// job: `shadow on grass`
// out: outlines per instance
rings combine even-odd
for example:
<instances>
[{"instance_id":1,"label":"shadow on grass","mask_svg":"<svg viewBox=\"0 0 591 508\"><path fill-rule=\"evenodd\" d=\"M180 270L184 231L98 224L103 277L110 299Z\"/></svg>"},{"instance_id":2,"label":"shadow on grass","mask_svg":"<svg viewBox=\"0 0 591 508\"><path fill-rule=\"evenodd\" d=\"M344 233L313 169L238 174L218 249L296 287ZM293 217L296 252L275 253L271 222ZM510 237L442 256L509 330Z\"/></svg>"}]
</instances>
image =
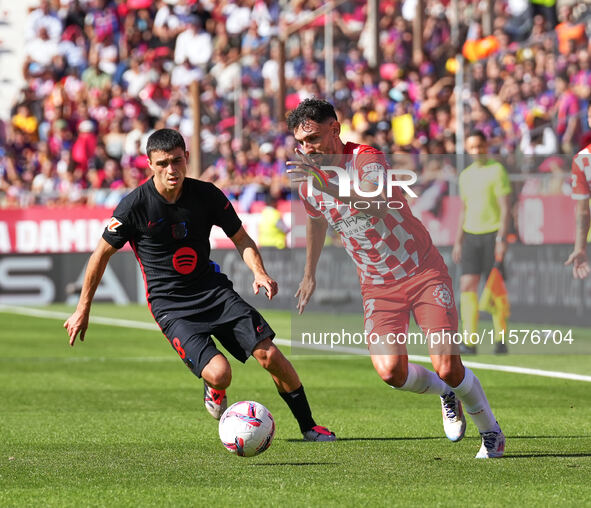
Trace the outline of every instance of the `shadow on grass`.
<instances>
[{"instance_id":1,"label":"shadow on grass","mask_svg":"<svg viewBox=\"0 0 591 508\"><path fill-rule=\"evenodd\" d=\"M547 435L537 436L513 436L507 435L505 439L576 439L591 438L591 435L577 435L561 436L555 435L551 436Z\"/></svg>"},{"instance_id":2,"label":"shadow on grass","mask_svg":"<svg viewBox=\"0 0 591 508\"><path fill-rule=\"evenodd\" d=\"M447 441L446 436L416 436L404 437L399 436L395 437L337 437L337 442L362 441L403 441L440 440ZM540 436L506 436L507 440L528 439L578 439L591 438L591 435L563 436L556 436L542 435ZM286 442L297 443L306 443L308 442L301 439L285 439ZM464 439L469 440L476 440L480 441L480 436L471 436Z\"/></svg>"},{"instance_id":3,"label":"shadow on grass","mask_svg":"<svg viewBox=\"0 0 591 508\"><path fill-rule=\"evenodd\" d=\"M266 463L259 463L249 464L252 466L305 466L328 465L337 465L340 463L332 462L273 462Z\"/></svg>"},{"instance_id":4,"label":"shadow on grass","mask_svg":"<svg viewBox=\"0 0 591 508\"><path fill-rule=\"evenodd\" d=\"M426 437L344 437L342 438L338 436L336 442L359 441L401 441L424 440L447 440L447 437L433 436L428 436ZM309 442L301 439L287 439L284 441L291 442L296 442L305 443Z\"/></svg>"},{"instance_id":5,"label":"shadow on grass","mask_svg":"<svg viewBox=\"0 0 591 508\"><path fill-rule=\"evenodd\" d=\"M503 456L503 460L514 459L542 458L552 457L573 458L587 457L591 457L591 453L528 453L526 454L511 454Z\"/></svg>"}]
</instances>

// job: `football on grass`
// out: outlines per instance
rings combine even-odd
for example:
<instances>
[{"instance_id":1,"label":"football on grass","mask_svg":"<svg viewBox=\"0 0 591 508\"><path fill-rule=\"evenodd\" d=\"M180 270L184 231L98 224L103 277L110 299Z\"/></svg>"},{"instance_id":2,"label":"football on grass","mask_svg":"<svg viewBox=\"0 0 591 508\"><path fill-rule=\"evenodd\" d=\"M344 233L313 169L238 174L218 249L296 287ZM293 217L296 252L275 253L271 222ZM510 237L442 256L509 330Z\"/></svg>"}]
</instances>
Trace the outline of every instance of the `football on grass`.
<instances>
[{"instance_id":1,"label":"football on grass","mask_svg":"<svg viewBox=\"0 0 591 508\"><path fill-rule=\"evenodd\" d=\"M241 401L233 404L223 414L219 423L219 436L226 449L240 456L249 457L259 454L268 449L272 442L275 431L275 425L272 415L263 405L253 401Z\"/></svg>"}]
</instances>

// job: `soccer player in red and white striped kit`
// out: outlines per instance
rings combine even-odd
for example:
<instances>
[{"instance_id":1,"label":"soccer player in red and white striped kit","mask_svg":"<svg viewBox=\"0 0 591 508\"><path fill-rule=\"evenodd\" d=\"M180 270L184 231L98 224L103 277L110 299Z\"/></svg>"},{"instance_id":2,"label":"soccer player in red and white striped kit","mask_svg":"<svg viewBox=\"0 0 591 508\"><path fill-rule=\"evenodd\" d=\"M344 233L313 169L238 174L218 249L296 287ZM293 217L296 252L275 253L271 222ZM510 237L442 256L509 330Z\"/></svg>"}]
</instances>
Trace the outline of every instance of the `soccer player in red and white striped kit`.
<instances>
[{"instance_id":1,"label":"soccer player in red and white striped kit","mask_svg":"<svg viewBox=\"0 0 591 508\"><path fill-rule=\"evenodd\" d=\"M325 100L305 99L288 115L287 122L301 148L300 161L289 161L290 172L299 184L299 194L307 213L307 251L304 275L296 294L298 311L303 312L315 289L315 274L329 224L339 233L344 247L357 266L363 300L366 333L380 336L379 341L370 341L368 346L374 368L387 384L399 390L440 395L444 429L449 440L456 442L463 438L466 426L463 408L468 412L482 436L482 444L476 458L498 458L504 454L505 439L477 377L462 364L457 345L450 340L444 345L429 344L434 372L408 361L405 341L393 341L387 338L404 336L408 331L410 312L428 338L443 332L457 333L458 319L448 270L425 227L411 212L400 187L393 187L386 197L385 183L389 166L383 153L369 146L352 143L343 143L340 137L340 124L333 106ZM339 168L346 171L350 181L358 177L358 189L353 186L345 193L339 192ZM366 195L373 195L381 184L381 195L367 199Z\"/></svg>"}]
</instances>

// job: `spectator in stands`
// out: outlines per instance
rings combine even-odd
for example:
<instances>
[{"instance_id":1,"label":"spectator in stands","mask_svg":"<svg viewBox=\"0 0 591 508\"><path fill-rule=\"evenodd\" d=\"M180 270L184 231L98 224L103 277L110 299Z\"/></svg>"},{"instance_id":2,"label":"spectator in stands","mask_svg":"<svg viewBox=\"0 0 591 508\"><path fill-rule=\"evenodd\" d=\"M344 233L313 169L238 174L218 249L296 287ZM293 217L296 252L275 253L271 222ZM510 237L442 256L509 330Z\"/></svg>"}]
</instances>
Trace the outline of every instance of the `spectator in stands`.
<instances>
[{"instance_id":1,"label":"spectator in stands","mask_svg":"<svg viewBox=\"0 0 591 508\"><path fill-rule=\"evenodd\" d=\"M54 42L58 42L61 36L62 30L62 22L54 10L51 9L51 5L49 0L41 0L38 8L33 10L28 16L27 23L25 30L25 40L32 40L39 36L40 29L43 28L48 38Z\"/></svg>"},{"instance_id":2,"label":"spectator in stands","mask_svg":"<svg viewBox=\"0 0 591 508\"><path fill-rule=\"evenodd\" d=\"M79 136L78 125L85 120L93 121L95 141L105 143L109 156L141 171L144 160L142 142L156 125L178 126L185 137L191 137L193 129L188 97L189 83L201 80L204 159L206 168L223 158L229 168L223 172L216 163L216 178L223 178L233 195L241 197L240 187L261 198L268 186L260 184L257 171L268 172L266 164L254 164L254 169L243 173L241 162L221 157L220 135L235 135L235 84L242 82L242 136L255 140L259 147L269 141L275 152L261 155L277 161L277 151L288 139L276 119L276 94L278 87L277 47L267 38L301 19L321 4L316 0L303 0L282 5L277 2L248 0L217 2L158 1L141 9L130 9L127 2L102 0L73 1L56 11L44 0L28 17L29 48L37 60L29 59L24 67L26 89L14 104L26 104L37 123L34 133L8 134L6 156L19 171L32 172L12 194L13 204L29 191L36 172L41 172L41 164L21 169L23 157L18 151L24 144L36 151L38 142L47 140L55 170L65 149L70 149ZM352 0L335 12L335 72L334 97L346 137L360 142L369 136L390 152L397 150L390 125L393 116L414 133L407 150L424 153L431 140L442 142L447 153L455 152L455 105L453 66L446 68L446 60L457 51L452 46L449 12L439 0L425 2L422 54L412 56L412 3L380 2L380 45L383 62L378 72L369 69L369 33L365 0ZM499 51L465 69L471 77L471 90L480 101L465 107L469 122L490 131L496 140L490 150L512 152L520 143L528 115L537 107L545 109L563 143L561 150L576 148L585 124L569 130L571 113L588 102L591 84L585 25L573 17L572 9L561 9L561 26L556 28L564 54L556 57L556 47L543 18L534 16L532 35L521 48L513 45L523 35L511 32L509 22L524 7L513 1L495 2L494 39ZM288 102L324 93L323 17L292 33L286 41ZM469 26L475 36L483 16L476 4L468 3L459 11L459 47L463 45ZM558 93L554 88L555 76L567 72L568 83L556 85L568 93ZM88 173L82 173L82 187L90 186ZM258 157L256 148L250 155L251 163ZM239 153L238 139L233 152Z\"/></svg>"},{"instance_id":3,"label":"spectator in stands","mask_svg":"<svg viewBox=\"0 0 591 508\"><path fill-rule=\"evenodd\" d=\"M189 21L184 31L179 34L176 40L174 55L174 60L177 65L183 64L184 60L189 60L192 66L200 67L204 70L212 56L213 49L211 35L203 29L202 22L198 16L193 16Z\"/></svg>"},{"instance_id":4,"label":"spectator in stands","mask_svg":"<svg viewBox=\"0 0 591 508\"><path fill-rule=\"evenodd\" d=\"M526 128L520 143L520 148L522 153L527 156L536 155L549 155L556 154L558 149L558 140L556 135L544 110L535 107L526 118Z\"/></svg>"},{"instance_id":5,"label":"spectator in stands","mask_svg":"<svg viewBox=\"0 0 591 508\"><path fill-rule=\"evenodd\" d=\"M555 80L555 89L556 103L552 112L557 116L556 132L559 139L560 145L564 153L572 153L574 149L578 147L579 138L581 133L579 116L580 108L577 96L568 88L568 78L563 74L559 74Z\"/></svg>"}]
</instances>

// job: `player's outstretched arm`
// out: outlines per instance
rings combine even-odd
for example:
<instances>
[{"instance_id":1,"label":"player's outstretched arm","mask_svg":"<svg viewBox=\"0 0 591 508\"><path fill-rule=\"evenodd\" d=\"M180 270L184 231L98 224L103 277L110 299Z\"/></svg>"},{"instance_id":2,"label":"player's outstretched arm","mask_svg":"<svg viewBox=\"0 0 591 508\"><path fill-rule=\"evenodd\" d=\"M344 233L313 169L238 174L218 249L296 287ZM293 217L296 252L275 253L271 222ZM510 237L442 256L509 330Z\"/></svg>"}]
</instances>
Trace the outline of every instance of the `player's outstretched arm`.
<instances>
[{"instance_id":1,"label":"player's outstretched arm","mask_svg":"<svg viewBox=\"0 0 591 508\"><path fill-rule=\"evenodd\" d=\"M302 314L314 291L316 286L315 275L317 266L324 244L328 223L324 217L320 216L315 218L311 217L307 217L306 233L307 241L305 270L303 278L295 295L298 300L297 305L298 313Z\"/></svg>"},{"instance_id":2,"label":"player's outstretched arm","mask_svg":"<svg viewBox=\"0 0 591 508\"><path fill-rule=\"evenodd\" d=\"M565 263L565 265L573 265L573 277L576 279L584 279L591 273L591 269L589 265L586 251L587 243L587 236L591 221L591 215L589 209L589 203L587 199L582 200L578 200L576 204L576 233L574 249Z\"/></svg>"},{"instance_id":3,"label":"player's outstretched arm","mask_svg":"<svg viewBox=\"0 0 591 508\"><path fill-rule=\"evenodd\" d=\"M277 282L268 275L265 269L261 255L255 243L241 225L239 230L230 238L239 252L243 260L252 272L254 276L253 287L254 295L258 294L261 287L266 290L269 301L277 294L278 290Z\"/></svg>"},{"instance_id":4,"label":"player's outstretched arm","mask_svg":"<svg viewBox=\"0 0 591 508\"><path fill-rule=\"evenodd\" d=\"M86 331L88 327L90 309L93 298L110 258L117 250L102 238L88 261L83 284L78 305L75 312L65 321L63 326L67 331L70 341L70 346L74 345L77 336L80 334L80 340L84 341Z\"/></svg>"}]
</instances>

